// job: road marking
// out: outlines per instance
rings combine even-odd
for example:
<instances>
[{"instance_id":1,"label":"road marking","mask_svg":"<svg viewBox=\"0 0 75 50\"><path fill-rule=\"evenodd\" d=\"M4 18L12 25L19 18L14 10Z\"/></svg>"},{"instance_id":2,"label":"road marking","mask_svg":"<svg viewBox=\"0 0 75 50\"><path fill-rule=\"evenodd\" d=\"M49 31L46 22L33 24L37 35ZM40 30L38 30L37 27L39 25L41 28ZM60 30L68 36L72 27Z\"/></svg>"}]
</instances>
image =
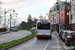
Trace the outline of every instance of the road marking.
<instances>
[{"instance_id":1,"label":"road marking","mask_svg":"<svg viewBox=\"0 0 75 50\"><path fill-rule=\"evenodd\" d=\"M58 48L59 47L59 43L56 36L54 36L56 40L57 44ZM56 50L61 50L59 48Z\"/></svg>"},{"instance_id":2,"label":"road marking","mask_svg":"<svg viewBox=\"0 0 75 50\"><path fill-rule=\"evenodd\" d=\"M50 39L44 49L45 50L46 50L47 46L48 47L50 41Z\"/></svg>"},{"instance_id":3,"label":"road marking","mask_svg":"<svg viewBox=\"0 0 75 50\"><path fill-rule=\"evenodd\" d=\"M59 50L58 48L57 50Z\"/></svg>"}]
</instances>

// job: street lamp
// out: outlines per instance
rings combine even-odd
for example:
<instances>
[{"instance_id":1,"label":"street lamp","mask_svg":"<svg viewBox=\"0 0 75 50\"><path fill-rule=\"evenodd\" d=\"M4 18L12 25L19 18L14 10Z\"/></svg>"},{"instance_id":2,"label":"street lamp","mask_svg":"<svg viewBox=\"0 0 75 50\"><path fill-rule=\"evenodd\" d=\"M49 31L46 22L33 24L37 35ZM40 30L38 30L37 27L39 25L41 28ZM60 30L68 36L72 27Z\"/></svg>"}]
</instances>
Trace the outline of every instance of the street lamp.
<instances>
[{"instance_id":1,"label":"street lamp","mask_svg":"<svg viewBox=\"0 0 75 50\"><path fill-rule=\"evenodd\" d=\"M13 14L19 15L16 13L11 14L10 12L10 32L11 30L11 19L12 17L11 16L15 15ZM17 17L17 16L16 15L16 17Z\"/></svg>"},{"instance_id":2,"label":"street lamp","mask_svg":"<svg viewBox=\"0 0 75 50\"><path fill-rule=\"evenodd\" d=\"M14 27L15 27L16 19L11 19L15 22L12 23L14 23ZM17 16L16 15L16 17L17 17Z\"/></svg>"},{"instance_id":3,"label":"street lamp","mask_svg":"<svg viewBox=\"0 0 75 50\"><path fill-rule=\"evenodd\" d=\"M14 13L16 11L13 9L6 11L6 9L4 9L4 27L5 29L6 21L6 13L13 10Z\"/></svg>"}]
</instances>

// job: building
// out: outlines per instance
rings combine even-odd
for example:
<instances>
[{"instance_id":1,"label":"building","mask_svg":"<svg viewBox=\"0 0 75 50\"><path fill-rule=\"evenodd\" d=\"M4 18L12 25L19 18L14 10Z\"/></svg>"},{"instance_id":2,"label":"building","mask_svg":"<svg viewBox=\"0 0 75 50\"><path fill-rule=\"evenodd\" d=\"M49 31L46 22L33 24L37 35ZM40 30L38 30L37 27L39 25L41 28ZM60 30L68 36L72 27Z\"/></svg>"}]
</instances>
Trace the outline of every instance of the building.
<instances>
[{"instance_id":1,"label":"building","mask_svg":"<svg viewBox=\"0 0 75 50\"><path fill-rule=\"evenodd\" d=\"M71 26L69 24L69 17L70 5L68 2L63 2L60 6L60 14L59 21L62 22L62 26L63 26L67 29L72 29L70 28Z\"/></svg>"},{"instance_id":2,"label":"building","mask_svg":"<svg viewBox=\"0 0 75 50\"><path fill-rule=\"evenodd\" d=\"M48 19L50 20L50 15L48 15Z\"/></svg>"},{"instance_id":3,"label":"building","mask_svg":"<svg viewBox=\"0 0 75 50\"><path fill-rule=\"evenodd\" d=\"M63 1L59 1L55 3L53 7L51 7L49 12L51 23L53 26L53 28L56 28L58 26L60 14L59 13L60 9L60 5L64 2Z\"/></svg>"},{"instance_id":4,"label":"building","mask_svg":"<svg viewBox=\"0 0 75 50\"><path fill-rule=\"evenodd\" d=\"M54 20L53 15L54 11L53 7L51 7L49 12L50 16L51 23L53 26L53 18Z\"/></svg>"},{"instance_id":5,"label":"building","mask_svg":"<svg viewBox=\"0 0 75 50\"><path fill-rule=\"evenodd\" d=\"M69 20L72 27L72 30L75 30L75 0L72 0L71 3L71 16Z\"/></svg>"}]
</instances>

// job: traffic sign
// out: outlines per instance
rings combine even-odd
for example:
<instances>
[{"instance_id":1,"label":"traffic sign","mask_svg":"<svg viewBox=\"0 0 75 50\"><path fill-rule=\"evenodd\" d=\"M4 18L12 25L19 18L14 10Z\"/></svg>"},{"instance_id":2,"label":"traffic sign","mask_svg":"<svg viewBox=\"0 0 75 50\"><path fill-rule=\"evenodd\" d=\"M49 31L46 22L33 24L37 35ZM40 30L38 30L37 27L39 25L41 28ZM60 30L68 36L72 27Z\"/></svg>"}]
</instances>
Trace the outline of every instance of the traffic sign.
<instances>
[{"instance_id":1,"label":"traffic sign","mask_svg":"<svg viewBox=\"0 0 75 50\"><path fill-rule=\"evenodd\" d=\"M59 22L58 25L61 26L62 24L62 22Z\"/></svg>"}]
</instances>

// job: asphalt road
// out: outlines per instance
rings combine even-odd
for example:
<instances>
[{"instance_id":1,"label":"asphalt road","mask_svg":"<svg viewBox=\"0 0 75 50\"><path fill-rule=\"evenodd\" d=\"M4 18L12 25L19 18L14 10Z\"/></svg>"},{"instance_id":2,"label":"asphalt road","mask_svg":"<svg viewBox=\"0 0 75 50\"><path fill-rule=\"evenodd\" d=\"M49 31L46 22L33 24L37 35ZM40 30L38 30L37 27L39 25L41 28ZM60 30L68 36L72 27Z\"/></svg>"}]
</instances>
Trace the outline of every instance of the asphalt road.
<instances>
[{"instance_id":1,"label":"asphalt road","mask_svg":"<svg viewBox=\"0 0 75 50\"><path fill-rule=\"evenodd\" d=\"M38 39L35 37L31 39L28 41L26 41L26 42L16 46L9 49L7 50L63 50L63 48L60 41L58 37L53 34L52 37L51 41L50 39Z\"/></svg>"},{"instance_id":2,"label":"asphalt road","mask_svg":"<svg viewBox=\"0 0 75 50\"><path fill-rule=\"evenodd\" d=\"M19 39L24 37L32 33L28 31L18 31L16 32L11 32L7 34L0 35L0 44L6 42L10 42L10 41Z\"/></svg>"}]
</instances>

